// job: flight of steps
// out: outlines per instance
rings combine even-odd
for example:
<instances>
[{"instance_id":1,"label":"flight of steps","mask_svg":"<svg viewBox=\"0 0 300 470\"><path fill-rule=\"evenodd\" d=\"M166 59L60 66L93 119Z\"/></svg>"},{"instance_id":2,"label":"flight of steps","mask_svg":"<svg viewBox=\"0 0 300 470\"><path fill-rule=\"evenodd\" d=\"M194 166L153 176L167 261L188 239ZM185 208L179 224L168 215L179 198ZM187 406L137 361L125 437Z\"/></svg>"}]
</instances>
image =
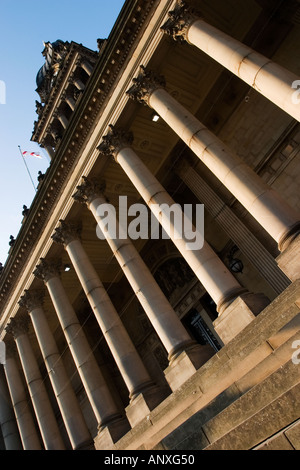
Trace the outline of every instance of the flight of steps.
<instances>
[{"instance_id":1,"label":"flight of steps","mask_svg":"<svg viewBox=\"0 0 300 470\"><path fill-rule=\"evenodd\" d=\"M116 450L175 450L260 449L287 448L298 449L300 445L299 427L300 409L300 365L292 361L295 342L300 340L300 279L292 284L268 306L239 334L218 352L178 389L169 396L144 419L114 445Z\"/></svg>"},{"instance_id":2,"label":"flight of steps","mask_svg":"<svg viewBox=\"0 0 300 470\"><path fill-rule=\"evenodd\" d=\"M277 449L300 450L300 364L292 361L292 356L295 351L295 342L300 340L300 287L298 281L292 285L277 299L250 325L228 345L223 348L222 353L235 349L240 362L235 365L239 369L244 361L246 370L245 374L238 372L239 378L175 430L162 439L155 449L208 450L239 450L254 449L273 450ZM273 351L260 359L255 359L255 351L263 350L267 343ZM222 371L214 373L214 378L210 377L211 384L207 387L213 387L212 379L216 381L214 386L218 387L218 382L222 375ZM248 361L251 356L254 364L252 369ZM226 358L223 366L226 370ZM253 341L253 348L249 347ZM300 359L300 353L296 358Z\"/></svg>"}]
</instances>

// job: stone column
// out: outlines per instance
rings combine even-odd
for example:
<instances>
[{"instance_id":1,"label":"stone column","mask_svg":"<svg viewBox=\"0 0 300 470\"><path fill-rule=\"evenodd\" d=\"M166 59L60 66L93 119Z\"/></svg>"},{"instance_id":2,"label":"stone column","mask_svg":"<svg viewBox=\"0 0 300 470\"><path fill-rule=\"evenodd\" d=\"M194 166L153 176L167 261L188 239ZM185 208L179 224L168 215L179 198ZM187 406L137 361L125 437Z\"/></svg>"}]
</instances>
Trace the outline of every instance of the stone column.
<instances>
[{"instance_id":1,"label":"stone column","mask_svg":"<svg viewBox=\"0 0 300 470\"><path fill-rule=\"evenodd\" d=\"M162 226L199 280L216 304L219 315L219 321L214 325L224 343L231 339L253 319L270 301L265 297L252 294L243 288L203 238L203 234L194 228L179 206L176 207L174 221L170 222L171 216L170 208L175 207L175 202L136 154L130 146L131 139L122 131L111 129L110 133L103 138L103 142L98 148L103 155L112 154L123 169ZM186 231L196 239L195 245L191 246L191 242L185 239ZM237 302L239 306L238 313L230 314ZM223 324L220 331L219 323Z\"/></svg>"},{"instance_id":2,"label":"stone column","mask_svg":"<svg viewBox=\"0 0 300 470\"><path fill-rule=\"evenodd\" d=\"M83 59L81 61L80 59L80 64L83 69L89 76L91 75L93 71L93 67L87 60Z\"/></svg>"},{"instance_id":3,"label":"stone column","mask_svg":"<svg viewBox=\"0 0 300 470\"><path fill-rule=\"evenodd\" d=\"M65 449L59 430L41 374L28 337L28 328L29 316L13 317L5 330L12 334L15 340L29 391L39 427L44 444L46 450L61 450Z\"/></svg>"},{"instance_id":4,"label":"stone column","mask_svg":"<svg viewBox=\"0 0 300 470\"><path fill-rule=\"evenodd\" d=\"M125 132L111 127L109 134L103 137L103 141L98 148L102 155L111 155L120 165L150 209L153 213L199 280L216 304L220 313L238 296L245 291L204 239L202 234L185 219L182 210L178 205L175 209L175 202L130 146L134 138ZM187 230L194 233L193 237L198 241L190 248L189 243L184 237ZM164 205L168 208L174 208L176 219L171 221L170 211L164 209Z\"/></svg>"},{"instance_id":5,"label":"stone column","mask_svg":"<svg viewBox=\"0 0 300 470\"><path fill-rule=\"evenodd\" d=\"M277 295L281 293L290 285L290 281L279 268L274 258L259 241L256 237L235 214L229 206L225 204L222 200L191 165L186 162L180 162L176 169L178 175L187 186L204 205L210 214L224 231L238 247L251 263L261 274L265 280L273 289Z\"/></svg>"},{"instance_id":6,"label":"stone column","mask_svg":"<svg viewBox=\"0 0 300 470\"><path fill-rule=\"evenodd\" d=\"M67 223L61 220L60 226L56 228L55 233L52 237L55 242L63 244L71 260L75 270L95 315L104 337L116 362L124 381L129 391L130 403L131 406L127 409L127 416L132 426L136 425L136 419L140 420L161 402L162 396L158 388L155 387L124 326L99 277L84 249L79 237L79 229L78 225ZM133 407L137 412L133 413ZM138 401L139 405L135 406Z\"/></svg>"},{"instance_id":7,"label":"stone column","mask_svg":"<svg viewBox=\"0 0 300 470\"><path fill-rule=\"evenodd\" d=\"M83 91L85 88L85 86L83 82L78 78L75 78L73 82L75 86L78 89L76 90Z\"/></svg>"},{"instance_id":8,"label":"stone column","mask_svg":"<svg viewBox=\"0 0 300 470\"><path fill-rule=\"evenodd\" d=\"M44 147L48 154L51 160L55 157L55 153L53 147L49 145L45 145Z\"/></svg>"},{"instance_id":9,"label":"stone column","mask_svg":"<svg viewBox=\"0 0 300 470\"><path fill-rule=\"evenodd\" d=\"M66 129L68 125L68 120L65 115L59 112L57 114L58 121L59 120L62 125L64 129Z\"/></svg>"},{"instance_id":10,"label":"stone column","mask_svg":"<svg viewBox=\"0 0 300 470\"><path fill-rule=\"evenodd\" d=\"M59 278L59 265L54 262L50 262L42 259L34 272L35 276L44 281L49 293L76 366L78 372L98 423L99 430L109 427L113 440L120 438L125 432L129 430L128 423L122 417L112 397L108 387L104 379L94 356L81 326ZM72 415L72 411L70 410L70 419ZM80 429L78 425L75 428Z\"/></svg>"},{"instance_id":11,"label":"stone column","mask_svg":"<svg viewBox=\"0 0 300 470\"><path fill-rule=\"evenodd\" d=\"M63 363L52 333L50 329L42 307L43 295L42 291L34 291L32 292L26 291L19 301L20 305L28 311L34 328L49 377L67 432L70 441L73 449L79 449L89 447L91 443L91 438L79 405Z\"/></svg>"},{"instance_id":12,"label":"stone column","mask_svg":"<svg viewBox=\"0 0 300 470\"><path fill-rule=\"evenodd\" d=\"M16 360L15 355L15 345L6 340L5 342L7 347L6 352L6 361L4 366L4 370L15 415L19 431L22 444L24 450L41 450L42 448L41 443L34 421L29 405L26 393Z\"/></svg>"},{"instance_id":13,"label":"stone column","mask_svg":"<svg viewBox=\"0 0 300 470\"><path fill-rule=\"evenodd\" d=\"M0 425L5 446L5 450L21 450L22 446L14 413L12 407L12 405L4 374L3 366L0 365Z\"/></svg>"},{"instance_id":14,"label":"stone column","mask_svg":"<svg viewBox=\"0 0 300 470\"><path fill-rule=\"evenodd\" d=\"M283 251L300 232L300 215L284 201L278 193L264 182L251 168L232 151L216 136L211 132L165 90L165 83L164 78L141 67L141 72L128 92L130 97L148 105L156 111L212 172L277 242L280 250Z\"/></svg>"},{"instance_id":15,"label":"stone column","mask_svg":"<svg viewBox=\"0 0 300 470\"><path fill-rule=\"evenodd\" d=\"M299 77L247 46L205 22L196 11L186 5L185 1L179 0L177 5L173 11L169 13L169 18L166 23L162 26L162 30L180 42L186 42L195 46L226 68L298 121L300 120L300 109L298 101L295 97L295 85Z\"/></svg>"},{"instance_id":16,"label":"stone column","mask_svg":"<svg viewBox=\"0 0 300 470\"><path fill-rule=\"evenodd\" d=\"M71 109L73 111L74 111L76 104L76 103L73 97L68 95L66 95L65 100Z\"/></svg>"},{"instance_id":17,"label":"stone column","mask_svg":"<svg viewBox=\"0 0 300 470\"><path fill-rule=\"evenodd\" d=\"M87 204L92 213L123 271L154 328L160 338L168 353L169 360L173 370L178 381L175 386L170 374L165 371L167 381L172 388L179 386L180 380L184 381L189 376L207 360L212 354L210 348L198 347L191 338L163 293L136 249L130 240L124 235L120 236L121 231L116 220L117 233L109 233L110 227L106 228L105 217L99 213L98 208L107 203L103 193L103 186L95 180L89 180L83 176L83 183L77 187L77 192L72 196L79 202ZM175 360L184 352L188 365L181 368L177 368L178 361Z\"/></svg>"}]
</instances>

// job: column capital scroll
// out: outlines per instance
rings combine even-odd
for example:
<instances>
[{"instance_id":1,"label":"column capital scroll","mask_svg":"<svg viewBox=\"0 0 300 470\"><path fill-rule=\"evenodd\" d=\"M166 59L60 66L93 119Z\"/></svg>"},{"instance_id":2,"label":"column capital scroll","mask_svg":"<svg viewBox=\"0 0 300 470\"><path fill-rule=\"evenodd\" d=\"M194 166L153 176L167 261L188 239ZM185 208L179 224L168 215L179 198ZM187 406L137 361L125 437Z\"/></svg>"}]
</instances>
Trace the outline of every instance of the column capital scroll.
<instances>
[{"instance_id":1,"label":"column capital scroll","mask_svg":"<svg viewBox=\"0 0 300 470\"><path fill-rule=\"evenodd\" d=\"M133 140L133 136L132 132L121 129L117 129L113 127L115 126L109 125L110 129L107 135L103 136L101 144L97 148L102 155L108 156L112 156L116 160L117 155L121 149L127 147L131 147Z\"/></svg>"},{"instance_id":2,"label":"column capital scroll","mask_svg":"<svg viewBox=\"0 0 300 470\"><path fill-rule=\"evenodd\" d=\"M95 199L100 196L102 196L105 189L106 185L105 181L100 181L96 178L88 178L83 175L81 185L77 186L77 190L72 197L78 202L88 205Z\"/></svg>"},{"instance_id":3,"label":"column capital scroll","mask_svg":"<svg viewBox=\"0 0 300 470\"><path fill-rule=\"evenodd\" d=\"M10 322L8 324L5 329L8 334L10 334L16 339L21 335L28 333L29 325L29 316L27 315L19 315L21 316L11 318Z\"/></svg>"},{"instance_id":4,"label":"column capital scroll","mask_svg":"<svg viewBox=\"0 0 300 470\"><path fill-rule=\"evenodd\" d=\"M191 24L195 21L201 17L201 14L191 7L183 0L178 0L178 2L174 9L168 13L169 17L165 24L161 26L161 30L166 34L170 36L177 42L184 44L187 40L187 32Z\"/></svg>"},{"instance_id":5,"label":"column capital scroll","mask_svg":"<svg viewBox=\"0 0 300 470\"><path fill-rule=\"evenodd\" d=\"M64 220L60 220L60 225L55 229L55 233L51 237L56 243L65 245L66 246L72 241L76 239L79 239L81 230L80 224L70 223L65 222Z\"/></svg>"},{"instance_id":6,"label":"column capital scroll","mask_svg":"<svg viewBox=\"0 0 300 470\"><path fill-rule=\"evenodd\" d=\"M154 91L159 88L165 88L166 84L165 78L157 73L151 70L146 70L144 66L140 66L141 71L137 77L133 79L133 86L126 92L130 98L148 106L149 98Z\"/></svg>"},{"instance_id":7,"label":"column capital scroll","mask_svg":"<svg viewBox=\"0 0 300 470\"><path fill-rule=\"evenodd\" d=\"M24 308L29 312L30 312L36 308L43 307L44 291L42 290L37 290L31 291L25 290L23 295L20 299L18 303L20 307Z\"/></svg>"},{"instance_id":8,"label":"column capital scroll","mask_svg":"<svg viewBox=\"0 0 300 470\"><path fill-rule=\"evenodd\" d=\"M49 261L49 262L42 258L41 257L40 264L36 266L36 268L33 273L38 279L40 279L46 283L52 278L54 277L58 277L60 273L60 269L61 263L58 261Z\"/></svg>"}]
</instances>

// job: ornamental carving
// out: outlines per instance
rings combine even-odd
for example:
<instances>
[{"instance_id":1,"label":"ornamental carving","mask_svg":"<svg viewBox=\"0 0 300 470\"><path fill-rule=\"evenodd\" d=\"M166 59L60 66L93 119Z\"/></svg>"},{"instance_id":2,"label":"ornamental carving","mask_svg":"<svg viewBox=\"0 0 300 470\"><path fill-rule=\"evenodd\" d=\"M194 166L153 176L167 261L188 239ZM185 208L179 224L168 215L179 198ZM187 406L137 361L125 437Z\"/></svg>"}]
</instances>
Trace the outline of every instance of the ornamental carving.
<instances>
[{"instance_id":1,"label":"ornamental carving","mask_svg":"<svg viewBox=\"0 0 300 470\"><path fill-rule=\"evenodd\" d=\"M55 229L55 233L51 237L56 243L65 245L66 246L71 242L74 240L79 239L81 230L81 227L77 224L66 223L65 221L61 220L60 221L60 225Z\"/></svg>"},{"instance_id":2,"label":"ornamental carving","mask_svg":"<svg viewBox=\"0 0 300 470\"><path fill-rule=\"evenodd\" d=\"M39 265L38 265L33 273L37 278L47 283L51 278L59 276L60 272L61 263L57 261L49 261L49 262L42 258Z\"/></svg>"},{"instance_id":3,"label":"ornamental carving","mask_svg":"<svg viewBox=\"0 0 300 470\"><path fill-rule=\"evenodd\" d=\"M59 72L63 65L65 59L69 51L71 46L68 42L64 42L60 40L51 43L50 42L44 43L44 49L41 54L45 57L45 63L40 69L37 75L36 81L37 83L37 88L36 90L40 97L42 103L46 103L48 100L52 89L54 85L57 78Z\"/></svg>"},{"instance_id":4,"label":"ornamental carving","mask_svg":"<svg viewBox=\"0 0 300 470\"><path fill-rule=\"evenodd\" d=\"M193 22L199 18L200 14L199 12L187 5L185 1L179 0L173 11L168 12L169 17L165 24L161 28L162 31L173 38L176 42L182 43L186 42L187 38L187 32L192 22Z\"/></svg>"},{"instance_id":5,"label":"ornamental carving","mask_svg":"<svg viewBox=\"0 0 300 470\"><path fill-rule=\"evenodd\" d=\"M155 72L150 70L146 70L144 66L140 66L141 71L137 78L134 78L133 81L134 85L127 91L128 96L132 99L144 104L148 105L149 98L154 91L159 88L165 88L166 84L165 78L161 75Z\"/></svg>"},{"instance_id":6,"label":"ornamental carving","mask_svg":"<svg viewBox=\"0 0 300 470\"><path fill-rule=\"evenodd\" d=\"M107 135L103 137L101 144L97 148L102 155L108 156L112 156L116 159L116 156L122 148L129 147L133 144L133 136L132 132L127 131L123 129L116 129L110 124L110 129Z\"/></svg>"},{"instance_id":7,"label":"ornamental carving","mask_svg":"<svg viewBox=\"0 0 300 470\"><path fill-rule=\"evenodd\" d=\"M87 205L99 196L103 195L106 185L104 181L99 182L98 178L93 178L89 179L83 175L81 185L77 186L77 190L72 196L76 201Z\"/></svg>"},{"instance_id":8,"label":"ornamental carving","mask_svg":"<svg viewBox=\"0 0 300 470\"><path fill-rule=\"evenodd\" d=\"M29 312L37 308L39 308L43 306L44 295L44 291L42 290L37 290L31 291L25 290L23 295L20 299L18 303L20 307L24 308Z\"/></svg>"},{"instance_id":9,"label":"ornamental carving","mask_svg":"<svg viewBox=\"0 0 300 470\"><path fill-rule=\"evenodd\" d=\"M13 317L8 324L5 329L7 333L12 335L15 339L19 337L21 335L26 334L28 333L29 325L29 317L24 315L22 315L18 317Z\"/></svg>"}]
</instances>

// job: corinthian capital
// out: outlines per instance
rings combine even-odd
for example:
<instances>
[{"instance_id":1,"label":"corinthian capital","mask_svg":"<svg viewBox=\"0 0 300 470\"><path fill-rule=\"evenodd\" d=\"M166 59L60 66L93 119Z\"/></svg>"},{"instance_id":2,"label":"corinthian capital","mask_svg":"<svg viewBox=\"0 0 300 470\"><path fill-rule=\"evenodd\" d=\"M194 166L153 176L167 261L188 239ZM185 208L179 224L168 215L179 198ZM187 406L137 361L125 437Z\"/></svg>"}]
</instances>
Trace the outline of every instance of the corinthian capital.
<instances>
[{"instance_id":1,"label":"corinthian capital","mask_svg":"<svg viewBox=\"0 0 300 470\"><path fill-rule=\"evenodd\" d=\"M44 281L45 283L54 277L58 277L60 273L60 262L54 261L49 261L49 262L42 258L39 265L38 265L33 273L36 277Z\"/></svg>"},{"instance_id":2,"label":"corinthian capital","mask_svg":"<svg viewBox=\"0 0 300 470\"><path fill-rule=\"evenodd\" d=\"M44 295L44 291L42 290L37 290L31 291L25 290L23 295L18 302L20 306L24 308L29 312L30 312L36 308L42 307L43 303Z\"/></svg>"},{"instance_id":3,"label":"corinthian capital","mask_svg":"<svg viewBox=\"0 0 300 470\"><path fill-rule=\"evenodd\" d=\"M170 11L168 15L169 17L165 24L161 28L165 33L172 37L178 42L182 43L187 40L187 33L188 29L192 22L199 18L200 14L188 5L183 0L179 0L173 11Z\"/></svg>"},{"instance_id":4,"label":"corinthian capital","mask_svg":"<svg viewBox=\"0 0 300 470\"><path fill-rule=\"evenodd\" d=\"M5 329L7 333L11 334L15 339L19 337L20 335L25 334L28 332L29 324L29 317L24 315L22 315L18 317L13 317L8 324Z\"/></svg>"},{"instance_id":5,"label":"corinthian capital","mask_svg":"<svg viewBox=\"0 0 300 470\"><path fill-rule=\"evenodd\" d=\"M127 93L131 99L136 100L144 104L148 105L149 97L156 89L161 88L165 88L166 84L164 77L151 70L146 70L144 66L140 66L141 71L137 78L134 78L133 81L134 85L127 91Z\"/></svg>"},{"instance_id":6,"label":"corinthian capital","mask_svg":"<svg viewBox=\"0 0 300 470\"><path fill-rule=\"evenodd\" d=\"M100 182L95 178L88 179L87 177L83 176L81 185L77 186L77 190L72 196L76 201L87 205L93 201L93 200L102 195L105 189L105 182Z\"/></svg>"},{"instance_id":7,"label":"corinthian capital","mask_svg":"<svg viewBox=\"0 0 300 470\"><path fill-rule=\"evenodd\" d=\"M73 224L64 222L66 221L60 220L60 225L55 229L55 233L53 234L51 238L57 243L64 244L62 245L66 246L72 241L76 239L79 239L80 233L81 228L79 224Z\"/></svg>"},{"instance_id":8,"label":"corinthian capital","mask_svg":"<svg viewBox=\"0 0 300 470\"><path fill-rule=\"evenodd\" d=\"M133 144L133 134L130 132L123 129L115 129L111 124L110 129L107 135L103 137L101 144L97 148L102 155L108 156L112 156L116 159L116 156L122 148L129 147Z\"/></svg>"}]
</instances>

